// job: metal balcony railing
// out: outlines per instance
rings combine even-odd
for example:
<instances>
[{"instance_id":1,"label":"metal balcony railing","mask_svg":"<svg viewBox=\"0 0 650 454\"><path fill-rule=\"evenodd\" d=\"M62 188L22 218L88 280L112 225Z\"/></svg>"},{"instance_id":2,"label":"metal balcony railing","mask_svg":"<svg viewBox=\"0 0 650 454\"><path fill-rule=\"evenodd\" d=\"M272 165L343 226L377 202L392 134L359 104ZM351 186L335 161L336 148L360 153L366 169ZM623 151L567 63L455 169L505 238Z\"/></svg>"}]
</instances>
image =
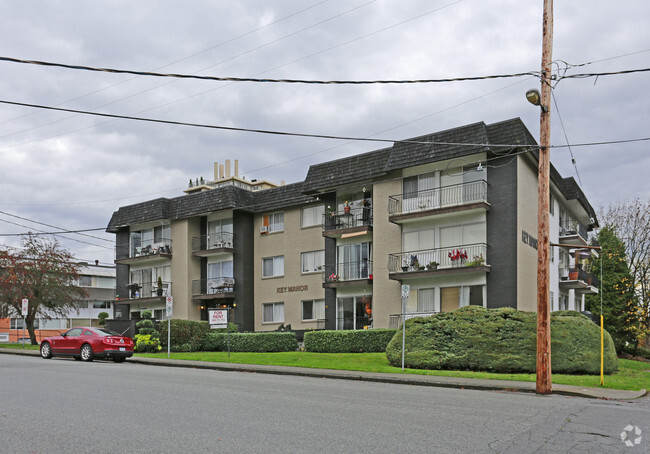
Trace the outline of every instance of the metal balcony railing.
<instances>
[{"instance_id":1,"label":"metal balcony railing","mask_svg":"<svg viewBox=\"0 0 650 454\"><path fill-rule=\"evenodd\" d=\"M138 244L130 243L118 244L115 249L115 256L117 260L129 258L154 256L164 254L170 255L172 252L172 240L167 238L156 240L143 240Z\"/></svg>"},{"instance_id":2,"label":"metal balcony railing","mask_svg":"<svg viewBox=\"0 0 650 454\"><path fill-rule=\"evenodd\" d=\"M426 190L390 196L389 199L388 209L389 215L397 215L420 212L440 208L458 206L472 203L487 202L487 182L484 180L476 181Z\"/></svg>"},{"instance_id":3,"label":"metal balcony railing","mask_svg":"<svg viewBox=\"0 0 650 454\"><path fill-rule=\"evenodd\" d=\"M393 254L389 254L389 259L388 268L390 273L433 270L460 267L468 267L479 266L487 264L487 246L484 242L475 244L461 245L451 247L432 249L413 251L407 251Z\"/></svg>"},{"instance_id":4,"label":"metal balcony railing","mask_svg":"<svg viewBox=\"0 0 650 454\"><path fill-rule=\"evenodd\" d=\"M588 236L587 227L577 221L573 220L566 220L560 223L560 227L559 236L562 237L573 236L578 235L583 239L587 240Z\"/></svg>"},{"instance_id":5,"label":"metal balcony railing","mask_svg":"<svg viewBox=\"0 0 650 454\"><path fill-rule=\"evenodd\" d=\"M325 266L325 271L323 275L323 282L328 283L348 281L367 279L371 279L373 274L372 265L372 261L368 260L361 260L361 261L341 263L334 266Z\"/></svg>"},{"instance_id":6,"label":"metal balcony railing","mask_svg":"<svg viewBox=\"0 0 650 454\"><path fill-rule=\"evenodd\" d=\"M172 296L171 290L172 288L172 283L168 281L162 281L161 287L159 287L157 282L147 282L143 283L137 282L122 286L116 287L116 296L121 299L137 299L157 297L163 297Z\"/></svg>"},{"instance_id":7,"label":"metal balcony railing","mask_svg":"<svg viewBox=\"0 0 650 454\"><path fill-rule=\"evenodd\" d=\"M225 248L234 248L234 234L229 232L220 232L218 233L214 233L192 238L192 251L194 252Z\"/></svg>"},{"instance_id":8,"label":"metal balcony railing","mask_svg":"<svg viewBox=\"0 0 650 454\"><path fill-rule=\"evenodd\" d=\"M598 278L594 275L586 271L581 268L572 268L569 272L569 276L568 280L576 280L584 282L594 287L599 288L599 282Z\"/></svg>"},{"instance_id":9,"label":"metal balcony railing","mask_svg":"<svg viewBox=\"0 0 650 454\"><path fill-rule=\"evenodd\" d=\"M201 296L210 295L233 294L235 289L235 279L232 277L216 277L200 280L192 280L192 294Z\"/></svg>"},{"instance_id":10,"label":"metal balcony railing","mask_svg":"<svg viewBox=\"0 0 650 454\"><path fill-rule=\"evenodd\" d=\"M328 212L323 215L323 230L333 230L373 225L372 224L372 208L369 206L345 209L342 211Z\"/></svg>"}]
</instances>

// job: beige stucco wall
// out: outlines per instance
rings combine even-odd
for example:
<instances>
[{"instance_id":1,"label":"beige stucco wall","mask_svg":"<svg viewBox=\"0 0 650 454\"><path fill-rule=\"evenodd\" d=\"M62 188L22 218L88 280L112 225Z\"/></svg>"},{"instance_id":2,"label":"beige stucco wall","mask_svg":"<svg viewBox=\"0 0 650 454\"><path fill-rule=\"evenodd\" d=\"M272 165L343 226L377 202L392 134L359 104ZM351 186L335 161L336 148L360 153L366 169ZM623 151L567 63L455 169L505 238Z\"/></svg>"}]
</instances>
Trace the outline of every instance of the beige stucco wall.
<instances>
[{"instance_id":1,"label":"beige stucco wall","mask_svg":"<svg viewBox=\"0 0 650 454\"><path fill-rule=\"evenodd\" d=\"M200 320L200 305L192 301L192 280L200 280L200 260L192 255L192 238L200 236L200 223L198 218L180 220L171 222L172 254L171 266L173 306L173 318L193 320Z\"/></svg>"},{"instance_id":2,"label":"beige stucco wall","mask_svg":"<svg viewBox=\"0 0 650 454\"><path fill-rule=\"evenodd\" d=\"M389 254L401 252L401 226L388 221L388 204L389 196L402 193L402 180L389 181L376 183L373 187L373 277L373 327L378 328L388 328L390 314L401 314L401 297L400 282L395 280L388 280L388 262Z\"/></svg>"},{"instance_id":3,"label":"beige stucco wall","mask_svg":"<svg viewBox=\"0 0 650 454\"><path fill-rule=\"evenodd\" d=\"M538 216L537 209L538 191L537 170L527 156L519 156L517 160L517 236L517 260L518 264L517 275L517 310L536 311L537 303L537 250L522 241L522 230L537 240L538 228Z\"/></svg>"},{"instance_id":4,"label":"beige stucco wall","mask_svg":"<svg viewBox=\"0 0 650 454\"><path fill-rule=\"evenodd\" d=\"M301 228L301 215L302 207L294 207L284 210L284 231L265 234L260 234L259 231L262 224L263 214L257 215L255 219L254 234L254 277L255 293L254 297L255 325L255 331L271 331L276 329L281 323L262 323L263 303L284 302L284 325L290 324L293 329L316 329L316 321L302 322L302 300L324 300L324 290L322 286L322 273L311 273L301 274L301 252L324 250L324 242L321 225ZM284 255L284 275L280 277L262 278L262 258Z\"/></svg>"}]
</instances>

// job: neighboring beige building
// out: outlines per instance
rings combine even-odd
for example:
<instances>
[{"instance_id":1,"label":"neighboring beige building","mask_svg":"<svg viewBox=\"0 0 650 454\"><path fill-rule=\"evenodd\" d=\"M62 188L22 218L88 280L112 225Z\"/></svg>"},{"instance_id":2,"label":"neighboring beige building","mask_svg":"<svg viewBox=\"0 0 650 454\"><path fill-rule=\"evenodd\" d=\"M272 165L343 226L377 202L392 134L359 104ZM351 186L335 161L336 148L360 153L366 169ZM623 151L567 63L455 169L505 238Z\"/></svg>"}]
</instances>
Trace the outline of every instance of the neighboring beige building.
<instances>
[{"instance_id":1,"label":"neighboring beige building","mask_svg":"<svg viewBox=\"0 0 650 454\"><path fill-rule=\"evenodd\" d=\"M225 167L215 164L215 180L191 182L186 195L172 199L158 199L121 208L114 213L107 230L116 234L117 295L122 313L136 317L146 307L162 319L166 296L173 296L174 318L207 319L209 307L228 306L242 330L261 331L281 329L290 325L293 330L332 329L362 329L397 326L401 318L402 285L408 285L407 315L429 314L465 306L510 307L532 311L536 310L537 145L519 118L490 125L478 123L396 143L392 147L312 166L304 181L287 185L239 178L237 160L233 177L229 160ZM597 291L595 278L576 266L583 262L588 230L597 225L593 209L572 178L562 178L553 168L551 172L551 243L567 245L551 248L551 309L582 309L582 295Z\"/></svg>"}]
</instances>

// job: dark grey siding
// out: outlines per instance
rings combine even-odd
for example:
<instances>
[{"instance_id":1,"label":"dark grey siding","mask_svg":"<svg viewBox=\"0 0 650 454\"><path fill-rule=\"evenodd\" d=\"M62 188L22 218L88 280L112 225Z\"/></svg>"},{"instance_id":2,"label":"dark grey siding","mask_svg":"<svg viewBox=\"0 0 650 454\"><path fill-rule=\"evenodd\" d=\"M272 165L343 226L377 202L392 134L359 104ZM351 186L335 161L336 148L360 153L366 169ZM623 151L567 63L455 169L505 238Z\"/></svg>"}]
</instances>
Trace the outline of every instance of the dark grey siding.
<instances>
[{"instance_id":1,"label":"dark grey siding","mask_svg":"<svg viewBox=\"0 0 650 454\"><path fill-rule=\"evenodd\" d=\"M234 322L239 325L240 331L254 331L254 265L253 235L254 219L252 213L235 210L233 214L234 240L234 255L233 260L236 297L235 302L238 306L234 312Z\"/></svg>"},{"instance_id":2,"label":"dark grey siding","mask_svg":"<svg viewBox=\"0 0 650 454\"><path fill-rule=\"evenodd\" d=\"M491 166L488 172L488 201L491 206L490 210L487 214L487 229L488 259L491 269L487 276L487 293L488 307L517 307L517 171L517 158L508 156L491 161Z\"/></svg>"}]
</instances>

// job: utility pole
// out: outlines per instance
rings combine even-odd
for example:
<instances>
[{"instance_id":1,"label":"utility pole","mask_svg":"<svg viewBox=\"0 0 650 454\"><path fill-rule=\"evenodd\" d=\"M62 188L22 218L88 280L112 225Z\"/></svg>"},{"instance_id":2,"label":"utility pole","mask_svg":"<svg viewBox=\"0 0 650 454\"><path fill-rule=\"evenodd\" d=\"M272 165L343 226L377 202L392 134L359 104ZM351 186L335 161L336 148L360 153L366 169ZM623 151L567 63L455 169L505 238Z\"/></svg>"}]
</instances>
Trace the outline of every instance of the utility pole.
<instances>
[{"instance_id":1,"label":"utility pole","mask_svg":"<svg viewBox=\"0 0 650 454\"><path fill-rule=\"evenodd\" d=\"M549 301L550 297L549 261L550 249L549 226L550 168L550 139L551 125L550 116L551 82L552 45L553 37L553 0L544 0L543 21L543 34L542 53L540 139L538 179L538 251L537 276L538 280L537 289L537 349L536 372L536 393L541 394L550 394L552 389L551 370L551 342Z\"/></svg>"}]
</instances>

